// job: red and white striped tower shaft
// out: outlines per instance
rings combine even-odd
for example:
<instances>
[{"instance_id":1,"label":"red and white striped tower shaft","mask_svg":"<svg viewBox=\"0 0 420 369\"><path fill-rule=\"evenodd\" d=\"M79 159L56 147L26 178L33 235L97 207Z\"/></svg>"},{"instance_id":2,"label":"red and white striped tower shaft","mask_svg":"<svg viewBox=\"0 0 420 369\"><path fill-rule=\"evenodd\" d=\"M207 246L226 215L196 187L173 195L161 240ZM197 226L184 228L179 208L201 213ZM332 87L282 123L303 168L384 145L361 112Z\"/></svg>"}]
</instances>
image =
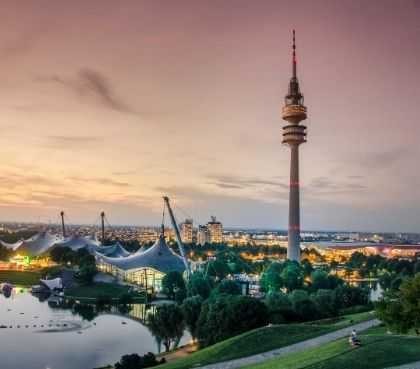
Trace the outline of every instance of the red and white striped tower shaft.
<instances>
[{"instance_id":1,"label":"red and white striped tower shaft","mask_svg":"<svg viewBox=\"0 0 420 369\"><path fill-rule=\"evenodd\" d=\"M306 142L306 126L299 123L307 118L307 110L304 104L304 98L300 91L297 75L296 47L295 38L295 30L293 30L293 56L292 60L293 74L289 84L289 91L285 98L285 105L282 110L282 119L288 122L283 128L283 139L282 143L288 145L291 150L290 185L289 202L289 217L288 240L287 259L300 262L300 205L299 182L299 145Z\"/></svg>"}]
</instances>

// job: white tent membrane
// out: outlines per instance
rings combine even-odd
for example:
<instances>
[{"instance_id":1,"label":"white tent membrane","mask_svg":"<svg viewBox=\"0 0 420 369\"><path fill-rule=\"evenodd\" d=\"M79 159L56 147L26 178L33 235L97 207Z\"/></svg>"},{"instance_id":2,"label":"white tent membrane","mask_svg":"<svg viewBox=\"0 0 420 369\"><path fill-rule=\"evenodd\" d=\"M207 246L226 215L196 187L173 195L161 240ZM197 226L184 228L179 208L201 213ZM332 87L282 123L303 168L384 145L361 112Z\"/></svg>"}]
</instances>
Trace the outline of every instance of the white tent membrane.
<instances>
[{"instance_id":1,"label":"white tent membrane","mask_svg":"<svg viewBox=\"0 0 420 369\"><path fill-rule=\"evenodd\" d=\"M40 283L43 285L45 285L48 289L52 291L56 289L62 289L63 287L61 278L56 278L48 280L40 279Z\"/></svg>"},{"instance_id":2,"label":"white tent membrane","mask_svg":"<svg viewBox=\"0 0 420 369\"><path fill-rule=\"evenodd\" d=\"M36 256L40 255L46 252L53 246L62 240L61 236L54 235L47 231L43 231L38 233L32 237L28 239L23 241L22 244L14 251L22 252L26 252L31 255Z\"/></svg>"},{"instance_id":3,"label":"white tent membrane","mask_svg":"<svg viewBox=\"0 0 420 369\"><path fill-rule=\"evenodd\" d=\"M10 250L16 251L14 250L16 250L23 244L24 240L20 240L14 243L8 243L1 240L0 239L0 244Z\"/></svg>"}]
</instances>

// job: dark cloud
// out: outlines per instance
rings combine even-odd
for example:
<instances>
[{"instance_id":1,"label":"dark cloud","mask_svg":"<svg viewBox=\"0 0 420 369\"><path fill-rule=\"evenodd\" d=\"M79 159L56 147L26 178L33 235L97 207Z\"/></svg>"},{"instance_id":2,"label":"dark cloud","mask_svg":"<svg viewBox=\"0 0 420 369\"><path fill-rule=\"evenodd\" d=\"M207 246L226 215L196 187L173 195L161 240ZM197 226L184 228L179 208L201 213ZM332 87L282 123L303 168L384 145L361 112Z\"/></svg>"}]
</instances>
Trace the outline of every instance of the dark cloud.
<instances>
[{"instance_id":1,"label":"dark cloud","mask_svg":"<svg viewBox=\"0 0 420 369\"><path fill-rule=\"evenodd\" d=\"M288 185L277 181L255 177L241 177L237 176L217 175L212 175L207 177L211 180L210 184L214 185L220 188L229 189L243 189L270 186L284 188L288 188Z\"/></svg>"},{"instance_id":2,"label":"dark cloud","mask_svg":"<svg viewBox=\"0 0 420 369\"><path fill-rule=\"evenodd\" d=\"M95 70L86 68L79 71L76 77L72 78L69 78L57 75L36 77L34 81L39 82L55 83L69 89L79 96L86 97L92 97L103 106L109 109L123 113L132 114L137 114L135 110L131 107L119 97L106 76Z\"/></svg>"},{"instance_id":3,"label":"dark cloud","mask_svg":"<svg viewBox=\"0 0 420 369\"><path fill-rule=\"evenodd\" d=\"M120 112L125 113L135 114L135 111L127 104L117 97L115 92L109 83L106 77L97 71L89 69L84 69L79 72L79 76L85 90L89 91L99 99L103 105L109 108Z\"/></svg>"}]
</instances>

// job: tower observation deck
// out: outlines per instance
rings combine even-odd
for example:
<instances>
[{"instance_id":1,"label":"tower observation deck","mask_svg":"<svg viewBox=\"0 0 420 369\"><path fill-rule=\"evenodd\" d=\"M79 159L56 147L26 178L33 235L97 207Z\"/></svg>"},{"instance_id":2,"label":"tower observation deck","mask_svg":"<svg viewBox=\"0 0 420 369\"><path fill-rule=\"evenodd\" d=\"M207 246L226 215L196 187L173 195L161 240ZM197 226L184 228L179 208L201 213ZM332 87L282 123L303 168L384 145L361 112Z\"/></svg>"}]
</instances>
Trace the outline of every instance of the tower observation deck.
<instances>
[{"instance_id":1,"label":"tower observation deck","mask_svg":"<svg viewBox=\"0 0 420 369\"><path fill-rule=\"evenodd\" d=\"M285 104L282 110L282 117L287 123L283 128L283 138L282 143L288 145L291 150L290 182L289 205L289 217L288 240L287 258L296 261L300 262L300 204L299 181L299 145L306 142L306 126L299 123L307 118L307 110L304 104L304 98L300 90L297 74L296 45L295 38L295 30L293 30L292 59L292 76L289 83L288 93L285 97Z\"/></svg>"}]
</instances>

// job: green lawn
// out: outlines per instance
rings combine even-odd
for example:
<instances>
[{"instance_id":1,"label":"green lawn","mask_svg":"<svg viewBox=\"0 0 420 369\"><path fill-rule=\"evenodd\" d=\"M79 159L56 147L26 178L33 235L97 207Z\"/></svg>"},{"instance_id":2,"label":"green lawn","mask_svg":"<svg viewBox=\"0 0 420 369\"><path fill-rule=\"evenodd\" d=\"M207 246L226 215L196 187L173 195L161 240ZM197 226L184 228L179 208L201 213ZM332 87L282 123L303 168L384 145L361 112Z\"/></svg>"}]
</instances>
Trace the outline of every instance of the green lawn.
<instances>
[{"instance_id":1,"label":"green lawn","mask_svg":"<svg viewBox=\"0 0 420 369\"><path fill-rule=\"evenodd\" d=\"M387 335L384 328L372 328L358 335L362 342L362 346L358 348L353 348L349 346L347 337L324 345L301 352L288 355L282 358L270 360L260 364L247 366L243 369L336 369L377 369L400 365L420 360L420 338L412 336Z\"/></svg>"},{"instance_id":2,"label":"green lawn","mask_svg":"<svg viewBox=\"0 0 420 369\"><path fill-rule=\"evenodd\" d=\"M16 285L25 286L31 286L39 283L41 276L40 272L24 271L0 271L0 282L8 282Z\"/></svg>"},{"instance_id":3,"label":"green lawn","mask_svg":"<svg viewBox=\"0 0 420 369\"><path fill-rule=\"evenodd\" d=\"M70 288L65 291L65 296L83 300L91 300L95 299L99 297L108 297L113 299L117 299L124 294L127 294L130 288L129 286L123 286L118 284L98 282L88 286L78 286ZM141 299L141 300L145 299L143 294L136 293L131 295L137 300Z\"/></svg>"},{"instance_id":4,"label":"green lawn","mask_svg":"<svg viewBox=\"0 0 420 369\"><path fill-rule=\"evenodd\" d=\"M260 328L234 337L198 351L188 356L158 367L162 369L186 369L195 366L209 364L234 359L267 351L292 344L337 330L353 324L367 320L372 319L374 315L368 312L341 317L343 318L330 322L324 321L308 324L286 324Z\"/></svg>"}]
</instances>

